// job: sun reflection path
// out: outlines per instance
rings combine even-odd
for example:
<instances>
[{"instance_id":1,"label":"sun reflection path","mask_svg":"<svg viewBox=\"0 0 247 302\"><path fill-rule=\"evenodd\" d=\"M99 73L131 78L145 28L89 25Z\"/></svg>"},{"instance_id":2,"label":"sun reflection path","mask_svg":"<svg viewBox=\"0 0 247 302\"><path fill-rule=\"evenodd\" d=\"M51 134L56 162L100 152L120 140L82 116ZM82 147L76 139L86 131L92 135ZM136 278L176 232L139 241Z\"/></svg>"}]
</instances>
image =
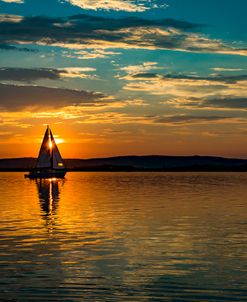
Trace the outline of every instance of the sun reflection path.
<instances>
[{"instance_id":1,"label":"sun reflection path","mask_svg":"<svg viewBox=\"0 0 247 302\"><path fill-rule=\"evenodd\" d=\"M47 179L37 179L36 182L37 187L38 191L38 195L40 203L42 214L42 218L46 221L46 225L49 233L51 233L52 232L55 225L56 219L56 214L60 197L59 198L60 192L60 186L64 181L59 180L56 178L51 178Z\"/></svg>"}]
</instances>

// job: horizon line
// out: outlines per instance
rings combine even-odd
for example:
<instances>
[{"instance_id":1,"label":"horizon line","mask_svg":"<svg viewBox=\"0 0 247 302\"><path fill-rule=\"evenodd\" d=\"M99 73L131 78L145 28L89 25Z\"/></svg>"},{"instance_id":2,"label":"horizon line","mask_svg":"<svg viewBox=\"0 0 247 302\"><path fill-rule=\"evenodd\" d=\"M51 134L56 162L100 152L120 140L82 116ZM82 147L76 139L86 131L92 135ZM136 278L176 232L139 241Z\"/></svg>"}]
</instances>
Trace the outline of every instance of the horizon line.
<instances>
[{"instance_id":1,"label":"horizon line","mask_svg":"<svg viewBox=\"0 0 247 302\"><path fill-rule=\"evenodd\" d=\"M157 154L144 154L142 155L128 154L126 155L116 155L112 156L92 157L88 157L84 158L78 157L66 157L62 159L66 160L73 159L81 160L100 159L114 158L125 157L210 157L219 158L247 160L247 154L246 157L241 157L235 156L237 157L232 156L216 155L202 155L198 154L186 155L177 155ZM0 160L9 159L29 159L27 158L37 159L37 157L29 156L25 156L23 157L1 157Z\"/></svg>"}]
</instances>

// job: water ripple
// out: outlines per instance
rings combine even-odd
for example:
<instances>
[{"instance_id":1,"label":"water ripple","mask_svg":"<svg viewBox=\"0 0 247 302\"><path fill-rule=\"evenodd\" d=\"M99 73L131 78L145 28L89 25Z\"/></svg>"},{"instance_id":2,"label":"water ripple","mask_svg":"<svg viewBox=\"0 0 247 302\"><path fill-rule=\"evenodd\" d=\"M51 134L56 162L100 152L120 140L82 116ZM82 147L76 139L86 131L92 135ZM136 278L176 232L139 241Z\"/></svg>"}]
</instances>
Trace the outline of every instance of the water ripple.
<instances>
[{"instance_id":1,"label":"water ripple","mask_svg":"<svg viewBox=\"0 0 247 302\"><path fill-rule=\"evenodd\" d=\"M0 173L0 194L1 198L0 227L0 301L7 301L165 301L180 302L247 301L247 214L245 210L247 199L247 175L243 173L69 173L65 181L31 181L23 178L23 173Z\"/></svg>"}]
</instances>

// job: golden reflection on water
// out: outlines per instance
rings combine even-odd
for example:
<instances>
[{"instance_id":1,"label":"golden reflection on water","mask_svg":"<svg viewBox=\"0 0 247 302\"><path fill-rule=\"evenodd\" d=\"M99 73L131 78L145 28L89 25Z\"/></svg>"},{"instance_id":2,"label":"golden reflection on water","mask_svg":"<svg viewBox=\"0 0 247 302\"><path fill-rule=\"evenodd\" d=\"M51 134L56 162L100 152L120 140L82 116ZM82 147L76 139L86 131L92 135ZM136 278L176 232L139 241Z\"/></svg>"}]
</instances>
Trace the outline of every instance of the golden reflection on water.
<instances>
[{"instance_id":1,"label":"golden reflection on water","mask_svg":"<svg viewBox=\"0 0 247 302\"><path fill-rule=\"evenodd\" d=\"M42 212L42 217L44 218L48 232L52 232L53 228L55 224L56 217L56 213L59 202L60 186L62 186L64 182L64 180L60 180L55 178L51 178L49 179L38 179L35 181L37 186L38 193L40 204L40 205Z\"/></svg>"},{"instance_id":2,"label":"golden reflection on water","mask_svg":"<svg viewBox=\"0 0 247 302\"><path fill-rule=\"evenodd\" d=\"M123 302L125 295L132 294L133 301L144 301L163 294L172 299L177 295L184 294L184 301L203 301L201 294L214 295L207 301L215 301L217 295L227 297L231 302L231 289L240 295L233 302L243 294L242 289L247 286L243 275L246 270L247 215L245 209L247 197L247 175L239 173L203 173L68 173L65 180L42 180L32 181L25 179L18 173L0 174L0 187L1 205L0 222L2 239L0 249L2 276L12 291L21 294L11 284L11 278L16 277L20 287L24 287L30 295L36 292L34 287L30 292L27 284L32 279L40 294L54 291L58 293L54 299L74 297L72 301L106 299L102 292L108 290L108 294L120 295ZM16 298L9 293L6 298ZM43 301L50 300L44 296ZM50 290L46 286L48 281Z\"/></svg>"}]
</instances>

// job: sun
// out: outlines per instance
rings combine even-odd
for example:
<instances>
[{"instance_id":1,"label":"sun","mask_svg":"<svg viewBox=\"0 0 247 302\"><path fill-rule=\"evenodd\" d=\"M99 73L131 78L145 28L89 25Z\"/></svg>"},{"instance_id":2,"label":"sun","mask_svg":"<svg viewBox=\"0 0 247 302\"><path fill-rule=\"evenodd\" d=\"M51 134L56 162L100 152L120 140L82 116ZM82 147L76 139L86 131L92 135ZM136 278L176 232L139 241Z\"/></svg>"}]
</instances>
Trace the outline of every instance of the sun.
<instances>
[{"instance_id":1,"label":"sun","mask_svg":"<svg viewBox=\"0 0 247 302\"><path fill-rule=\"evenodd\" d=\"M56 144L60 144L65 142L66 141L62 138L55 138L55 140Z\"/></svg>"},{"instance_id":2,"label":"sun","mask_svg":"<svg viewBox=\"0 0 247 302\"><path fill-rule=\"evenodd\" d=\"M53 144L51 140L49 140L49 148L52 149L53 148Z\"/></svg>"}]
</instances>

